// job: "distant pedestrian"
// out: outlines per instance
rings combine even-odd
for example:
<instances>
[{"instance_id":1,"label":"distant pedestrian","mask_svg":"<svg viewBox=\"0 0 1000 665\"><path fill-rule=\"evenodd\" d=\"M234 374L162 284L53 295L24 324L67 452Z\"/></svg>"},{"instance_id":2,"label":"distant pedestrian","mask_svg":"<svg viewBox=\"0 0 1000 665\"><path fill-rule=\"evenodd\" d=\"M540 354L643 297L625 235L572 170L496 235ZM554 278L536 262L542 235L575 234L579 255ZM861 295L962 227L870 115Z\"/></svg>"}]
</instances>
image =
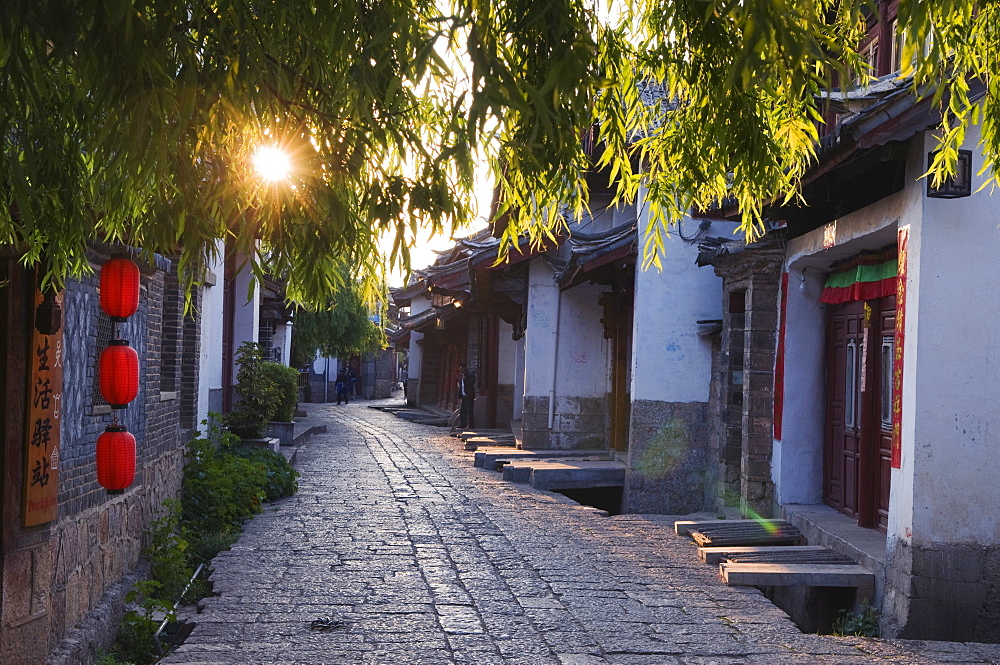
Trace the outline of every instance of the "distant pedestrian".
<instances>
[{"instance_id":1,"label":"distant pedestrian","mask_svg":"<svg viewBox=\"0 0 1000 665\"><path fill-rule=\"evenodd\" d=\"M458 368L459 372L458 389L461 400L459 419L459 427L462 429L474 429L474 403L476 395L475 382L475 373L471 370L467 371L465 363L459 363Z\"/></svg>"},{"instance_id":2,"label":"distant pedestrian","mask_svg":"<svg viewBox=\"0 0 1000 665\"><path fill-rule=\"evenodd\" d=\"M352 368L348 366L347 370L347 374L349 383L349 391L351 395L357 397L357 385L359 378Z\"/></svg>"},{"instance_id":3,"label":"distant pedestrian","mask_svg":"<svg viewBox=\"0 0 1000 665\"><path fill-rule=\"evenodd\" d=\"M336 379L336 383L337 405L341 404L342 398L344 404L349 404L350 384L350 379L347 371L343 368L339 370Z\"/></svg>"}]
</instances>

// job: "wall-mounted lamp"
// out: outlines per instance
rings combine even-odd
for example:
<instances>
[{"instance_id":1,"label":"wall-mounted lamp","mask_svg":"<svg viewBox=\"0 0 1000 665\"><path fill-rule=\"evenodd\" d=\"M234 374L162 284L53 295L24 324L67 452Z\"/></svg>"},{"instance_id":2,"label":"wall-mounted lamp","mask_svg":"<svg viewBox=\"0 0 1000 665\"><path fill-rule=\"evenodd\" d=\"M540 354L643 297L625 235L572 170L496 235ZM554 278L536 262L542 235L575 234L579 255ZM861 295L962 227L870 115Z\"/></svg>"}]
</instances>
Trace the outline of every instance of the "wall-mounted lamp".
<instances>
[{"instance_id":1,"label":"wall-mounted lamp","mask_svg":"<svg viewBox=\"0 0 1000 665\"><path fill-rule=\"evenodd\" d=\"M972 150L959 150L957 160L955 174L946 178L936 187L933 184L932 178L928 177L927 182L927 197L932 198L939 198L950 199L966 197L971 195L972 175ZM933 161L936 151L928 154L928 168Z\"/></svg>"}]
</instances>

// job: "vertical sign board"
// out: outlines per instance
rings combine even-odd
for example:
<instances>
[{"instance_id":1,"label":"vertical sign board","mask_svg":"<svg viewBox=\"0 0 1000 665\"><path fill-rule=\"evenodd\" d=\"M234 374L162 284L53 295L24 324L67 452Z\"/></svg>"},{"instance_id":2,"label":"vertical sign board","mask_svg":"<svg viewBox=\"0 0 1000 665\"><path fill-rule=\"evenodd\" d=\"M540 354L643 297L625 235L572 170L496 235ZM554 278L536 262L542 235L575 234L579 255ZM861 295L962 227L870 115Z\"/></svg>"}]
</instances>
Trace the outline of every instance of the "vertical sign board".
<instances>
[{"instance_id":1,"label":"vertical sign board","mask_svg":"<svg viewBox=\"0 0 1000 665\"><path fill-rule=\"evenodd\" d=\"M776 355L774 378L773 407L773 439L780 441L782 437L784 383L786 322L789 273L787 269L782 275L780 287L780 299L781 297L779 332Z\"/></svg>"},{"instance_id":2,"label":"vertical sign board","mask_svg":"<svg viewBox=\"0 0 1000 665\"><path fill-rule=\"evenodd\" d=\"M51 335L43 335L33 328L29 360L29 382L27 394L28 420L26 430L26 444L24 485L25 489L23 526L34 526L56 520L58 507L58 471L60 436L60 420L63 365L63 329ZM35 291L35 308L43 301L41 291ZM57 301L62 305L62 292L57 297Z\"/></svg>"},{"instance_id":3,"label":"vertical sign board","mask_svg":"<svg viewBox=\"0 0 1000 665\"><path fill-rule=\"evenodd\" d=\"M892 428L891 451L891 468L901 469L901 434L903 357L905 330L905 315L907 280L907 266L909 225L898 228L898 259L897 278L896 317L894 337L894 347L892 389Z\"/></svg>"}]
</instances>

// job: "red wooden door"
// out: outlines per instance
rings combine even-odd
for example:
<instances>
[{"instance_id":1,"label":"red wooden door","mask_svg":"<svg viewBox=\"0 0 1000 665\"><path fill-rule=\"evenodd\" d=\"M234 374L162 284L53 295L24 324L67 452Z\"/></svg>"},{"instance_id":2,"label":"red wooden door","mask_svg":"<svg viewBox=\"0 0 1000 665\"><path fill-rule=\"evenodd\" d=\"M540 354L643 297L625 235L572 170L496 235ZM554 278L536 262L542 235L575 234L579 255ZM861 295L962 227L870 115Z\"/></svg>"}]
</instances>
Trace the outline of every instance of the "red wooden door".
<instances>
[{"instance_id":1,"label":"red wooden door","mask_svg":"<svg viewBox=\"0 0 1000 665\"><path fill-rule=\"evenodd\" d=\"M828 313L827 338L827 405L824 465L824 500L834 508L852 517L857 518L857 497L861 435L860 421L861 401L861 356L864 322L864 307L862 301L830 306Z\"/></svg>"},{"instance_id":2,"label":"red wooden door","mask_svg":"<svg viewBox=\"0 0 1000 665\"><path fill-rule=\"evenodd\" d=\"M824 499L827 504L857 520L860 526L887 529L891 462L891 441L892 367L895 321L895 297L888 297L866 303L854 302L829 306L827 323L827 400L824 457Z\"/></svg>"}]
</instances>

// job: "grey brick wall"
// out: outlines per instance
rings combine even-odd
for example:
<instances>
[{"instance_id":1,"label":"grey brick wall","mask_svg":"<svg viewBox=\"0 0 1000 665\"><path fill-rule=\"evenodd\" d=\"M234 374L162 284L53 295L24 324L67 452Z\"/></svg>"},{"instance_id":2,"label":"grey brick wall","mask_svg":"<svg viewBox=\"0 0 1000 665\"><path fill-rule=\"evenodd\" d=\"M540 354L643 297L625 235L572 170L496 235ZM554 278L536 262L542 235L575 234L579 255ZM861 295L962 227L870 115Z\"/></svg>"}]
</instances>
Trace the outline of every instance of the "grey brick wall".
<instances>
[{"instance_id":1,"label":"grey brick wall","mask_svg":"<svg viewBox=\"0 0 1000 665\"><path fill-rule=\"evenodd\" d=\"M62 399L59 516L51 531L50 544L52 553L50 647L52 664L85 662L95 646L108 646L123 607L121 598L129 585L120 583L128 578L140 560L145 531L160 509L163 500L179 494L184 459L182 451L187 439L181 428L182 404L197 404L197 362L185 362L187 372L180 374L175 397L161 393L161 367L164 339L163 298L177 291L176 279L169 276L170 262L159 258L156 266L142 266L140 310L120 327L120 334L138 353L140 361L140 394L127 408L119 412L120 420L137 439L137 467L135 483L121 495L110 495L96 482L96 440L113 418L108 408L95 403L98 346L99 296L99 269L104 257L95 257L95 275L67 283L64 304L64 390ZM178 313L176 323L168 327L169 342L177 345L180 357L197 359L197 337L188 340L185 332L199 329L194 323L182 322ZM74 627L86 619L86 628Z\"/></svg>"}]
</instances>

